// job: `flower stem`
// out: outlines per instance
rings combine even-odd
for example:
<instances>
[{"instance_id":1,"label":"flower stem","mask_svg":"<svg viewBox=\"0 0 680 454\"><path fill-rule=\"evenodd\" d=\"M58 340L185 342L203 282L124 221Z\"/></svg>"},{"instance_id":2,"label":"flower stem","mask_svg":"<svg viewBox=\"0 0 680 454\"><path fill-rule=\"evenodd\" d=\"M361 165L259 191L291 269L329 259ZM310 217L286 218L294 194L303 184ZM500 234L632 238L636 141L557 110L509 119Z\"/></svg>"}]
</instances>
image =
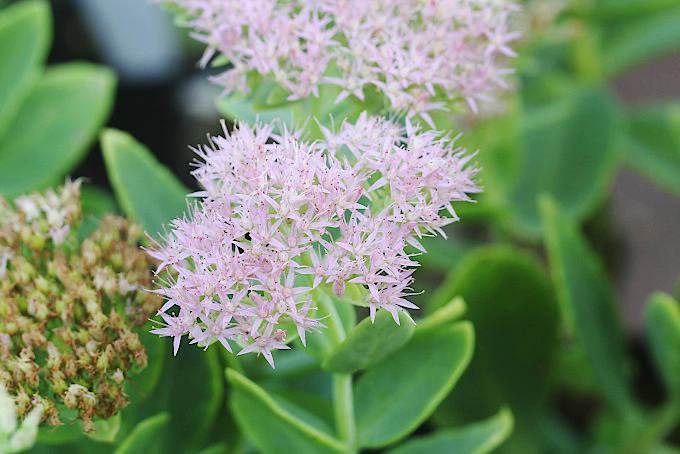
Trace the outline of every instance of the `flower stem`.
<instances>
[{"instance_id":1,"label":"flower stem","mask_svg":"<svg viewBox=\"0 0 680 454\"><path fill-rule=\"evenodd\" d=\"M352 382L352 374L335 373L332 377L333 402L336 427L339 436L342 441L346 443L348 449L347 452L352 453L356 452L356 428L354 410Z\"/></svg>"}]
</instances>

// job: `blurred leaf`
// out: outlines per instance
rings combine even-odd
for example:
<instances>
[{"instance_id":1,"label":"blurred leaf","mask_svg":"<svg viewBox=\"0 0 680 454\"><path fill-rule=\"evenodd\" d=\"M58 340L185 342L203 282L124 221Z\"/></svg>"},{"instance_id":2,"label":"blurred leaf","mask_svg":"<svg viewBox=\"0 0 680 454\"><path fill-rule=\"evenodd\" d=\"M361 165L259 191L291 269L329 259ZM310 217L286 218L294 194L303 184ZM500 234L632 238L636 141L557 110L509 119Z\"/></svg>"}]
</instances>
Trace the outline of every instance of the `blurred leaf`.
<instances>
[{"instance_id":1,"label":"blurred leaf","mask_svg":"<svg viewBox=\"0 0 680 454\"><path fill-rule=\"evenodd\" d=\"M15 113L28 89L39 71L38 67L42 65L47 55L51 38L51 22L49 5L44 1L23 1L0 11L0 78L0 138L3 133L8 122Z\"/></svg>"},{"instance_id":2,"label":"blurred leaf","mask_svg":"<svg viewBox=\"0 0 680 454\"><path fill-rule=\"evenodd\" d=\"M680 6L680 0L595 0L593 8L593 14L601 19L608 20L620 20L626 18L635 18L643 15L649 13L657 12L677 6Z\"/></svg>"},{"instance_id":3,"label":"blurred leaf","mask_svg":"<svg viewBox=\"0 0 680 454\"><path fill-rule=\"evenodd\" d=\"M164 453L162 440L170 418L167 413L161 413L139 423L115 451L115 454L137 454L142 453L147 454Z\"/></svg>"},{"instance_id":4,"label":"blurred leaf","mask_svg":"<svg viewBox=\"0 0 680 454\"><path fill-rule=\"evenodd\" d=\"M232 396L230 402L233 413L240 427L254 445L264 454L285 452L302 453L346 452L343 444L331 435L301 419L294 413L298 412L291 403L283 406L264 390L252 381L232 369L227 369L228 382L232 385Z\"/></svg>"},{"instance_id":5,"label":"blurred leaf","mask_svg":"<svg viewBox=\"0 0 680 454\"><path fill-rule=\"evenodd\" d=\"M474 338L472 325L464 322L452 325L448 324L425 329L417 329L415 334L403 348L366 371L358 380L355 387L355 408L357 423L359 445L363 447L378 448L393 443L411 432L427 419L452 388L467 366L472 356Z\"/></svg>"},{"instance_id":6,"label":"blurred leaf","mask_svg":"<svg viewBox=\"0 0 680 454\"><path fill-rule=\"evenodd\" d=\"M630 114L628 119L629 139L626 159L631 165L657 184L680 195L680 103L669 104L646 107Z\"/></svg>"},{"instance_id":7,"label":"blurred leaf","mask_svg":"<svg viewBox=\"0 0 680 454\"><path fill-rule=\"evenodd\" d=\"M117 413L116 415L106 420L95 420L94 424L95 428L94 432L87 434L86 435L93 440L108 443L113 443L120 430L121 424L121 414Z\"/></svg>"},{"instance_id":8,"label":"blurred leaf","mask_svg":"<svg viewBox=\"0 0 680 454\"><path fill-rule=\"evenodd\" d=\"M650 14L637 16L632 20L616 25L605 31L608 37L603 44L604 57L602 65L609 76L614 76L629 68L660 56L666 55L680 48L680 7L676 6Z\"/></svg>"},{"instance_id":9,"label":"blurred leaf","mask_svg":"<svg viewBox=\"0 0 680 454\"><path fill-rule=\"evenodd\" d=\"M615 307L611 288L600 262L592 252L576 226L550 196L542 196L539 202L544 224L544 233L552 274L567 327L574 335L583 348L592 372L593 379L602 394L613 408L622 413L628 412L633 406L628 384L626 364L627 360L624 349L622 328Z\"/></svg>"},{"instance_id":10,"label":"blurred leaf","mask_svg":"<svg viewBox=\"0 0 680 454\"><path fill-rule=\"evenodd\" d=\"M0 192L11 197L60 182L64 177L83 156L109 114L114 96L115 78L112 72L104 67L82 63L71 63L50 68L28 94L9 126L11 133L6 135L0 144Z\"/></svg>"},{"instance_id":11,"label":"blurred leaf","mask_svg":"<svg viewBox=\"0 0 680 454\"><path fill-rule=\"evenodd\" d=\"M397 325L388 311L378 311L375 318L375 322L371 322L370 317L365 318L349 332L346 339L332 351L322 364L323 368L328 371L344 373L352 373L370 367L401 348L412 337L414 330L414 325L410 318L403 311L399 312L400 325Z\"/></svg>"},{"instance_id":12,"label":"blurred leaf","mask_svg":"<svg viewBox=\"0 0 680 454\"><path fill-rule=\"evenodd\" d=\"M230 452L226 443L218 443L213 445L212 445L200 451L199 454L226 454Z\"/></svg>"},{"instance_id":13,"label":"blurred leaf","mask_svg":"<svg viewBox=\"0 0 680 454\"><path fill-rule=\"evenodd\" d=\"M423 329L444 324L459 319L466 311L466 306L464 300L458 297L454 297L450 302L436 309L433 313L418 321L418 328Z\"/></svg>"},{"instance_id":14,"label":"blurred leaf","mask_svg":"<svg viewBox=\"0 0 680 454\"><path fill-rule=\"evenodd\" d=\"M513 416L509 410L503 409L496 415L484 421L478 422L461 428L440 430L430 435L414 438L398 448L391 450L388 454L437 454L444 453L467 454L482 454L492 452L511 434L513 425Z\"/></svg>"},{"instance_id":15,"label":"blurred leaf","mask_svg":"<svg viewBox=\"0 0 680 454\"><path fill-rule=\"evenodd\" d=\"M108 214L113 214L117 212L117 206L114 198L107 190L91 185L84 185L81 189L81 194L83 217L83 223L80 228L79 235L81 239L85 238L97 228L101 219Z\"/></svg>"},{"instance_id":16,"label":"blurred leaf","mask_svg":"<svg viewBox=\"0 0 680 454\"><path fill-rule=\"evenodd\" d=\"M157 233L164 225L183 213L187 206L185 198L189 190L182 185L170 171L156 160L149 150L127 133L112 129L107 129L102 134L101 141L104 158L109 178L121 207L128 216L140 222L146 231L152 234Z\"/></svg>"},{"instance_id":17,"label":"blurred leaf","mask_svg":"<svg viewBox=\"0 0 680 454\"><path fill-rule=\"evenodd\" d=\"M281 121L286 125L290 127L295 124L295 118L292 110L288 106L284 106L276 108L258 109L251 95L237 93L227 96L218 98L216 102L218 110L224 115L234 121L242 121L250 125L254 125L258 120L267 123L277 120Z\"/></svg>"},{"instance_id":18,"label":"blurred leaf","mask_svg":"<svg viewBox=\"0 0 680 454\"><path fill-rule=\"evenodd\" d=\"M220 362L218 348L214 346L205 351L194 346L187 345L179 351L177 357L171 357L167 359L158 389L167 391L166 399L160 407L171 415L169 431L165 438L168 442L170 452L183 452L195 450L205 440L219 412L224 406L224 383L223 368ZM166 342L167 346L166 355L170 356L171 342Z\"/></svg>"},{"instance_id":19,"label":"blurred leaf","mask_svg":"<svg viewBox=\"0 0 680 454\"><path fill-rule=\"evenodd\" d=\"M439 424L456 425L472 422L493 415L500 406L510 405L518 426L511 440L514 445L517 438L533 432L547 402L548 383L546 379L557 344L558 310L550 281L541 264L530 254L509 246L490 246L472 251L459 265L448 288L448 297L461 296L467 307L466 316L476 328L475 352L468 370L454 390L437 411L435 418Z\"/></svg>"},{"instance_id":20,"label":"blurred leaf","mask_svg":"<svg viewBox=\"0 0 680 454\"><path fill-rule=\"evenodd\" d=\"M83 437L84 436L81 424L74 422L68 422L61 426L48 426L44 425L39 427L37 442L41 444L52 445L58 445L70 443Z\"/></svg>"},{"instance_id":21,"label":"blurred leaf","mask_svg":"<svg viewBox=\"0 0 680 454\"><path fill-rule=\"evenodd\" d=\"M657 293L652 296L645 309L645 317L646 331L654 360L671 398L680 404L680 306L669 294Z\"/></svg>"},{"instance_id":22,"label":"blurred leaf","mask_svg":"<svg viewBox=\"0 0 680 454\"><path fill-rule=\"evenodd\" d=\"M507 176L510 184L498 197L506 199L506 210L511 229L516 233L528 238L538 238L540 234L540 217L536 201L538 194L545 192L549 193L565 206L566 213L573 219L583 220L604 198L613 178L618 156L617 150L619 135L619 127L615 104L606 92L595 90L581 90L546 107L529 111L522 117L520 154L517 171Z\"/></svg>"}]
</instances>

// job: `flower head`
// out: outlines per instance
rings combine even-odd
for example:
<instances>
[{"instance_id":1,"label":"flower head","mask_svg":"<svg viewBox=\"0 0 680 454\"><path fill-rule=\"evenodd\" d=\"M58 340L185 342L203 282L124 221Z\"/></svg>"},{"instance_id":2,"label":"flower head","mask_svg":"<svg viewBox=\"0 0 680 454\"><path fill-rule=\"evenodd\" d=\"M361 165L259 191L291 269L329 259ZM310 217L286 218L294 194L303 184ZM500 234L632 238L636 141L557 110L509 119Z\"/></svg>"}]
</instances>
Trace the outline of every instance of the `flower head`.
<instances>
[{"instance_id":1,"label":"flower head","mask_svg":"<svg viewBox=\"0 0 680 454\"><path fill-rule=\"evenodd\" d=\"M319 95L320 84L331 84L341 87L337 102L351 96L363 101L371 88L381 93L394 111L421 115L430 122L428 112L443 109L448 100L464 100L476 112L478 102L489 99L495 88L504 86L504 76L511 72L504 65L504 61L516 55L510 45L520 34L509 29L509 16L519 5L509 0L352 0L166 0L186 11L186 26L194 29L192 36L208 46L202 61L206 65L218 51L230 62L230 69L213 79L228 91L248 91L248 76L253 73L271 77L289 92L289 100Z\"/></svg>"},{"instance_id":2,"label":"flower head","mask_svg":"<svg viewBox=\"0 0 680 454\"><path fill-rule=\"evenodd\" d=\"M102 219L98 228L82 241L77 238L81 217L80 184L77 180L58 189L19 197L11 205L0 198L0 350L0 382L11 395L19 418L28 418L32 409L41 408L41 418L53 425L63 424L59 408L75 409L87 432L93 430L93 417L110 418L126 404L125 376L146 367L146 353L133 327L144 323L160 304L160 300L142 289L151 285L151 259L136 246L141 236L141 229L123 219L109 216Z\"/></svg>"},{"instance_id":3,"label":"flower head","mask_svg":"<svg viewBox=\"0 0 680 454\"><path fill-rule=\"evenodd\" d=\"M262 354L273 366L272 349L287 349L285 325L293 324L304 344L306 333L324 328L313 303L330 292L342 295L348 285L363 288L364 302L373 316L377 310L388 310L399 324L399 308L417 308L409 300L415 254L425 250L418 239L426 235L443 234L442 228L457 219L452 203L469 200L469 194L480 191L473 179L477 168L468 164L470 157L451 140L434 132L423 132L412 126L400 127L392 122L362 115L355 124L344 123L337 131L325 130L326 140L310 143L300 140L300 133L286 131L276 136L272 125L260 125L254 128L241 124L223 136L212 137L209 144L195 150L200 158L194 174L204 189L188 217L175 219L166 238L150 251L166 272L155 292L167 299L160 312L161 326L153 331L159 335L173 337L176 350L184 335L205 348L217 340L230 351L233 343L241 348L239 355L251 352Z\"/></svg>"}]
</instances>

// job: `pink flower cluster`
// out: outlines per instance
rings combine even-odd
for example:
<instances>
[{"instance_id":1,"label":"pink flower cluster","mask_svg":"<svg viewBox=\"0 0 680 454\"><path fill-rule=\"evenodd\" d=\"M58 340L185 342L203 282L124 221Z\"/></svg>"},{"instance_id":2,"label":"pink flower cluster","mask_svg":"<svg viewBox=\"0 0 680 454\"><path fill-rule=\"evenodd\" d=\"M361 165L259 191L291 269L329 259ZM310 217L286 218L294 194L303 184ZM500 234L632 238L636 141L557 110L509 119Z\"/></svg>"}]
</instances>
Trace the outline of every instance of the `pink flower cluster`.
<instances>
[{"instance_id":1,"label":"pink flower cluster","mask_svg":"<svg viewBox=\"0 0 680 454\"><path fill-rule=\"evenodd\" d=\"M519 6L510 0L164 0L186 10L188 27L194 30L192 37L208 45L202 63L207 64L218 51L233 65L226 72L213 79L228 91L248 91L247 77L252 71L272 77L291 93L289 99L294 100L318 94L319 84L336 84L342 89L337 101L352 95L363 101L366 87L370 85L386 96L393 111L419 115L431 122L427 112L444 108L444 100L466 100L472 110L477 111L478 101L487 100L496 88L505 86L504 76L512 72L503 65L505 59L516 55L509 45L520 34L509 30L509 17Z\"/></svg>"},{"instance_id":2,"label":"pink flower cluster","mask_svg":"<svg viewBox=\"0 0 680 454\"><path fill-rule=\"evenodd\" d=\"M230 133L210 139L210 143L195 150L200 157L193 174L205 190L193 194L200 198L186 218L173 220L168 236L149 253L161 262L157 271L168 270L157 292L167 300L159 313L164 322L154 333L174 338L175 354L183 334L202 347L217 341L231 352L232 342L242 347L238 355L250 352L262 354L273 367L272 349L287 349L285 326L294 325L303 344L306 333L323 327L314 303L322 292L343 296L347 285L363 288L364 304L369 307L372 319L378 309L388 310L399 324L398 308L418 308L408 300L416 255L425 251L418 238L428 235L443 234L442 227L458 219L451 203L470 200L469 194L480 191L473 179L478 169L468 164L471 156L455 145L454 140L407 125L404 129L389 121L362 115L355 124L344 123L337 131L325 130L326 140L308 143L300 139L301 133L285 131L277 136L272 125L247 126L241 123Z\"/></svg>"}]
</instances>

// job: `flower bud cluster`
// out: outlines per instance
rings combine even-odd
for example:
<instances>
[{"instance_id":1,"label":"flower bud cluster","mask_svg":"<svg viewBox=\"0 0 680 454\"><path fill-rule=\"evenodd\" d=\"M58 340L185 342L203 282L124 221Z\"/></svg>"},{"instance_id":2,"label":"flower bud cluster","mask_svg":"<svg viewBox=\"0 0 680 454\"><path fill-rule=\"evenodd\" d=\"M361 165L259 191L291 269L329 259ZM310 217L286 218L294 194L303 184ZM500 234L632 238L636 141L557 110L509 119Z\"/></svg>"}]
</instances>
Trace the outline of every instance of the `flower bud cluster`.
<instances>
[{"instance_id":1,"label":"flower bud cluster","mask_svg":"<svg viewBox=\"0 0 680 454\"><path fill-rule=\"evenodd\" d=\"M490 99L493 92L505 86L504 77L511 72L504 62L516 54L509 46L520 34L510 30L510 15L520 7L509 0L165 0L185 11L187 26L194 30L193 37L208 46L202 62L206 65L218 51L230 64L230 69L213 79L228 92L248 91L248 77L254 73L271 77L290 92L289 101L319 94L319 85L335 84L342 89L337 101L352 95L362 101L369 91L377 91L387 98L393 111L417 114L431 122L427 112L444 108L447 100L466 100L472 111L477 111L478 101Z\"/></svg>"},{"instance_id":2,"label":"flower bud cluster","mask_svg":"<svg viewBox=\"0 0 680 454\"><path fill-rule=\"evenodd\" d=\"M158 307L160 300L142 289L151 285L150 260L138 247L142 229L122 218L107 216L102 219L99 227L82 242L78 240L78 230L81 219L80 182L67 182L62 188L17 198L12 204L0 199L0 379L14 399L19 417L25 417L33 407L42 406L44 419L53 426L63 423L60 414L63 407L76 410L86 430L92 430L92 418L110 418L126 404L124 385L128 374L146 367L146 353L134 328L143 324Z\"/></svg>"},{"instance_id":3,"label":"flower bud cluster","mask_svg":"<svg viewBox=\"0 0 680 454\"><path fill-rule=\"evenodd\" d=\"M399 308L418 308L408 300L417 253L426 252L418 238L443 233L442 227L457 220L452 202L469 201L469 194L480 191L473 179L478 169L468 164L471 156L454 144L455 140L430 132L423 132L407 123L405 129L389 121L362 115L355 124L344 123L337 131L325 130L326 140L311 143L300 140L300 133L273 134L273 125L262 125L252 128L242 124L223 137L212 137L209 145L194 150L201 156L194 174L203 187L189 217L173 220L168 236L149 252L160 262L157 272L169 269L156 292L167 299L159 313L163 320L154 333L174 338L175 353L184 335L203 347L219 341L230 352L234 343L241 347L239 354L255 352L264 356L273 367L272 349L286 349L286 326L294 325L303 343L306 333L323 327L313 302L322 292L343 296L348 285L359 289L373 319L377 310L388 310L399 324Z\"/></svg>"}]
</instances>

